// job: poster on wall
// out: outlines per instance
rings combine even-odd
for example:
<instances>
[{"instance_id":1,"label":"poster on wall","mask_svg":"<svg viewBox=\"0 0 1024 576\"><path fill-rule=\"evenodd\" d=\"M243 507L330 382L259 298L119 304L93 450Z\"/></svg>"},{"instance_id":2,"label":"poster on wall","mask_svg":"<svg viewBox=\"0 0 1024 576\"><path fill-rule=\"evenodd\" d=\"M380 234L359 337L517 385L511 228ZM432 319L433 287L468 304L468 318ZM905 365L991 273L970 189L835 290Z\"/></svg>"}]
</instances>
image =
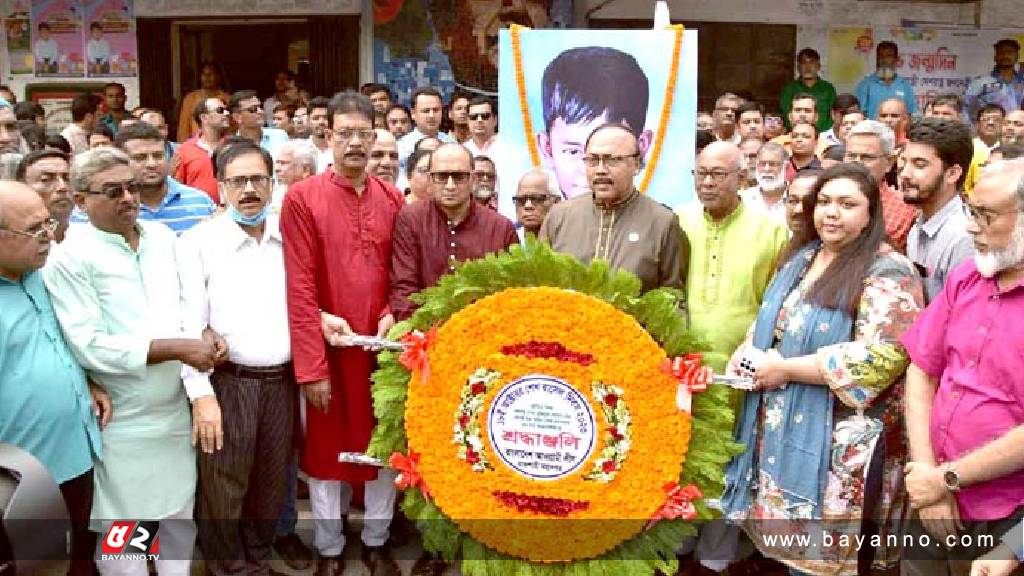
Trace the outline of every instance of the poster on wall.
<instances>
[{"instance_id":1,"label":"poster on wall","mask_svg":"<svg viewBox=\"0 0 1024 576\"><path fill-rule=\"evenodd\" d=\"M499 190L515 191L519 176L532 167L546 168L554 173L564 199L590 193L583 158L585 140L595 128L609 122L624 123L638 135L641 167L634 181L638 191L673 209L694 199L692 175L697 101L697 31L674 27L663 30L602 31L598 37L588 30L533 30L517 28L500 32L499 118L502 149ZM511 192L499 194L499 209L504 215L515 218Z\"/></svg>"},{"instance_id":2,"label":"poster on wall","mask_svg":"<svg viewBox=\"0 0 1024 576\"><path fill-rule=\"evenodd\" d=\"M136 76L138 67L137 48L131 4L130 0L93 0L86 3L84 8L86 25L85 36L85 55L87 76L92 77Z\"/></svg>"},{"instance_id":3,"label":"poster on wall","mask_svg":"<svg viewBox=\"0 0 1024 576\"><path fill-rule=\"evenodd\" d=\"M30 0L17 0L4 18L4 23L8 55L11 74L31 74L33 70L33 63L31 41Z\"/></svg>"},{"instance_id":4,"label":"poster on wall","mask_svg":"<svg viewBox=\"0 0 1024 576\"><path fill-rule=\"evenodd\" d=\"M866 75L874 73L876 66L875 49L881 41L894 41L900 49L896 68L897 75L906 78L914 90L918 111L937 95L952 92L963 95L972 78L989 73L993 70L993 45L1001 38L1012 38L1024 45L1024 35L1018 30L943 28L917 28L893 27L889 28L837 28L829 30L828 51L828 68L829 78L839 92L853 93L857 85Z\"/></svg>"},{"instance_id":5,"label":"poster on wall","mask_svg":"<svg viewBox=\"0 0 1024 576\"><path fill-rule=\"evenodd\" d=\"M31 7L32 43L35 75L42 77L82 77L85 73L85 59L83 53L82 18L82 8L77 0L34 0Z\"/></svg>"},{"instance_id":6,"label":"poster on wall","mask_svg":"<svg viewBox=\"0 0 1024 576\"><path fill-rule=\"evenodd\" d=\"M455 90L474 94L496 95L498 79L498 33L513 23L533 28L565 28L571 24L573 0L375 0L374 4L374 81L388 85L405 103L415 87L429 85L440 90L447 100Z\"/></svg>"}]
</instances>

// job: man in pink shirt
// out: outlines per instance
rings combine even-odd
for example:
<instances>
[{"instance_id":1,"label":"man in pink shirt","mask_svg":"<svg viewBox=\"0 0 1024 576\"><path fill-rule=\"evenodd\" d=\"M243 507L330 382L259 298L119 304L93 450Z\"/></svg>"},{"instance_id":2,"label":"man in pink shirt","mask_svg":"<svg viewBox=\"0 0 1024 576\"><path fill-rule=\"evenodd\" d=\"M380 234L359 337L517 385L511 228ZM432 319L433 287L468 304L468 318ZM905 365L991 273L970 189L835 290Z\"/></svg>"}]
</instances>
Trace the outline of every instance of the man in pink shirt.
<instances>
[{"instance_id":1,"label":"man in pink shirt","mask_svg":"<svg viewBox=\"0 0 1024 576\"><path fill-rule=\"evenodd\" d=\"M967 574L970 559L992 547L1024 514L1024 321L1024 193L1024 162L1008 161L992 165L981 177L969 202L968 232L972 235L977 253L973 261L966 261L951 273L944 288L901 339L912 361L906 379L906 414L911 460L906 466L906 486L915 515L907 530L916 540L927 533L932 545L905 548L901 571L903 575ZM983 533L996 536L992 542L978 539Z\"/></svg>"}]
</instances>

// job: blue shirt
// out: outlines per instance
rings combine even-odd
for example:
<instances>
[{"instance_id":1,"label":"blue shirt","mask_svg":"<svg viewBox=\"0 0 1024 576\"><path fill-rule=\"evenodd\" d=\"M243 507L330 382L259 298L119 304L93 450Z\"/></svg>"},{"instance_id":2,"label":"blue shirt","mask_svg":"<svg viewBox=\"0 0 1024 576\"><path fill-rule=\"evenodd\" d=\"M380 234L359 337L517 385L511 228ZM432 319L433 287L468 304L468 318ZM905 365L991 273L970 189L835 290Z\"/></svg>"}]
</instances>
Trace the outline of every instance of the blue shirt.
<instances>
[{"instance_id":1,"label":"blue shirt","mask_svg":"<svg viewBox=\"0 0 1024 576\"><path fill-rule=\"evenodd\" d=\"M280 146L288 142L290 139L287 133L283 130L275 128L263 127L261 133L261 139L258 145L272 155L275 155Z\"/></svg>"},{"instance_id":2,"label":"blue shirt","mask_svg":"<svg viewBox=\"0 0 1024 576\"><path fill-rule=\"evenodd\" d=\"M1015 70L1013 80L1006 83L994 69L990 74L977 77L972 80L965 92L965 112L972 121L976 118L978 110L988 104L999 104L1007 113L1021 109L1021 102L1024 97L1024 76Z\"/></svg>"},{"instance_id":3,"label":"blue shirt","mask_svg":"<svg viewBox=\"0 0 1024 576\"><path fill-rule=\"evenodd\" d=\"M92 408L85 375L65 341L39 271L30 271L18 283L0 276L0 367L0 441L13 444L29 452L43 464L59 484L88 472L102 452L100 433Z\"/></svg>"},{"instance_id":4,"label":"blue shirt","mask_svg":"<svg viewBox=\"0 0 1024 576\"><path fill-rule=\"evenodd\" d=\"M914 114L916 110L916 100L913 88L905 78L897 76L893 79L892 83L888 85L878 78L876 74L872 73L861 80L855 89L855 94L860 103L861 109L865 111L869 119L877 119L878 106L884 101L891 98L899 98L904 101L908 114Z\"/></svg>"},{"instance_id":5,"label":"blue shirt","mask_svg":"<svg viewBox=\"0 0 1024 576\"><path fill-rule=\"evenodd\" d=\"M171 177L167 177L167 191L159 207L154 209L140 202L138 220L157 221L166 225L179 235L213 214L216 210L216 206L206 193L200 190L180 183ZM71 223L84 223L88 222L87 214L76 208L71 217Z\"/></svg>"}]
</instances>

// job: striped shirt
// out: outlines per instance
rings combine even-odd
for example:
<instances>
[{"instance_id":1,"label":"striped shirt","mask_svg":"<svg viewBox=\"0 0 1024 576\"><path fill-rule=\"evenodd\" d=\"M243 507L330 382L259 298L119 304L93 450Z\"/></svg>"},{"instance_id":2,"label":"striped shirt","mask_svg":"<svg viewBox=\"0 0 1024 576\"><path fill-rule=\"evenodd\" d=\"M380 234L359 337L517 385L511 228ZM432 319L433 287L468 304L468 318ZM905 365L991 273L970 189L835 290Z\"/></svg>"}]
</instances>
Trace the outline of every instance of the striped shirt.
<instances>
[{"instance_id":1,"label":"striped shirt","mask_svg":"<svg viewBox=\"0 0 1024 576\"><path fill-rule=\"evenodd\" d=\"M154 209L140 202L138 219L148 221L157 221L163 223L179 235L210 216L216 211L216 207L207 194L201 190L182 184L171 177L167 177L167 192L158 208ZM71 224L89 222L86 213L76 208L71 217Z\"/></svg>"}]
</instances>

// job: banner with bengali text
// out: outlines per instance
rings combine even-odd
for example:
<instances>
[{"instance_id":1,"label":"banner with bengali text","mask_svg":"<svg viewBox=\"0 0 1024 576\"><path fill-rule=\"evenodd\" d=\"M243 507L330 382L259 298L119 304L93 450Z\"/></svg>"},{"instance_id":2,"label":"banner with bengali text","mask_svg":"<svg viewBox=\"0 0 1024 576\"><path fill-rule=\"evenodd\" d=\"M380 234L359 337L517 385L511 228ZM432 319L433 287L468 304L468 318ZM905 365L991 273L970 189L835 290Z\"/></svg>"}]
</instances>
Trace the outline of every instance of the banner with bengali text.
<instances>
[{"instance_id":1,"label":"banner with bengali text","mask_svg":"<svg viewBox=\"0 0 1024 576\"><path fill-rule=\"evenodd\" d=\"M839 93L846 92L853 93L861 79L875 71L875 49L878 43L888 40L896 43L899 47L900 58L897 63L897 74L907 79L914 88L919 111L936 95L949 92L963 94L972 78L992 72L993 66L993 44L1001 38L1014 38L1024 46L1024 32L1019 30L989 29L880 27L876 28L837 28L829 30L827 61L827 76Z\"/></svg>"}]
</instances>

